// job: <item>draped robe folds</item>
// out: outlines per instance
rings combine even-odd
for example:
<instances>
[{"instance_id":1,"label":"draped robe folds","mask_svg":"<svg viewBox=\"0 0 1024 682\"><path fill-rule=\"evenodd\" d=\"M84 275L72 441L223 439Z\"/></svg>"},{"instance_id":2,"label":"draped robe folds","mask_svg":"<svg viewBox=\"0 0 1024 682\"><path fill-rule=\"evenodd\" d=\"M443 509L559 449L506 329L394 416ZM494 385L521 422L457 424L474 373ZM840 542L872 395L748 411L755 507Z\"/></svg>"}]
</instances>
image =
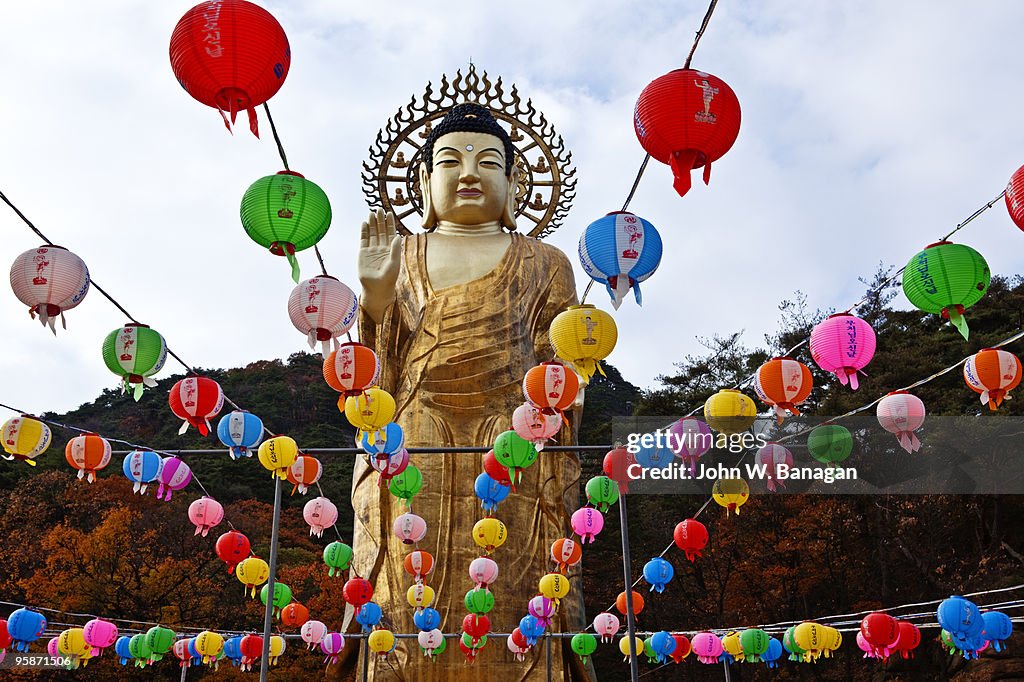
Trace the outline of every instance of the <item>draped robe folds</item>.
<instances>
[{"instance_id":1,"label":"draped robe folds","mask_svg":"<svg viewBox=\"0 0 1024 682\"><path fill-rule=\"evenodd\" d=\"M427 234L405 237L396 299L378 326L361 310L359 325L361 342L375 349L381 359L381 386L395 396L397 407L395 420L404 430L406 447L491 446L500 433L511 428L511 412L523 402L521 383L527 369L554 357L547 333L554 316L577 302L572 269L566 256L557 248L515 233L502 259L491 272L475 280L434 291L426 272ZM436 564L425 582L437 592L434 607L441 613L444 633L460 633L465 614L464 595L473 585L467 572L471 561L485 552L472 539L473 526L484 514L474 491L474 481L482 471L482 454L412 454L409 461L423 471L423 489L413 498L410 510L426 519L429 533L418 545L404 545L392 532L393 519L409 510L405 501L392 497L362 456L356 460L351 501L355 510L353 570L374 584L374 600L384 609L384 621L397 633L418 633L405 593L415 580L403 568L404 557L415 549L430 551ZM496 607L488 614L493 632L511 632L527 612L528 600L538 593L538 579L555 569L548 552L553 541L569 535L569 515L579 506L579 460L574 454L541 452L536 462L523 473L522 481L493 514L509 529L506 543L491 554L500 571L492 586ZM403 639L387 661L370 661L371 680L431 682L485 682L546 679L544 641L522 662L515 662L503 637L490 638L472 665L467 665L455 638L447 639L447 650L434 662L423 655L415 639ZM555 632L576 632L585 627L579 570L569 573L573 591L562 601L553 626ZM569 639L555 639L552 654L553 679L586 680L590 675L569 648ZM573 430L563 427L558 443L570 444Z\"/></svg>"}]
</instances>

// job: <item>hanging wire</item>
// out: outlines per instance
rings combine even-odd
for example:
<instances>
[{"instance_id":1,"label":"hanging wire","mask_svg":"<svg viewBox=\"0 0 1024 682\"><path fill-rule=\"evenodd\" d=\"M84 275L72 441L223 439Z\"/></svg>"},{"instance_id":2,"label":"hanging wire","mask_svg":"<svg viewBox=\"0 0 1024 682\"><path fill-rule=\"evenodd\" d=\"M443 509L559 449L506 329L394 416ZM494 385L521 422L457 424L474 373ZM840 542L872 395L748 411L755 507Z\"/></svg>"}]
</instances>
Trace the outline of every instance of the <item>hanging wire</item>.
<instances>
[{"instance_id":1,"label":"hanging wire","mask_svg":"<svg viewBox=\"0 0 1024 682\"><path fill-rule=\"evenodd\" d=\"M270 124L272 133L281 159L285 170L290 170L287 158L280 138L269 109L268 103L264 102L263 106L268 120Z\"/></svg>"}]
</instances>

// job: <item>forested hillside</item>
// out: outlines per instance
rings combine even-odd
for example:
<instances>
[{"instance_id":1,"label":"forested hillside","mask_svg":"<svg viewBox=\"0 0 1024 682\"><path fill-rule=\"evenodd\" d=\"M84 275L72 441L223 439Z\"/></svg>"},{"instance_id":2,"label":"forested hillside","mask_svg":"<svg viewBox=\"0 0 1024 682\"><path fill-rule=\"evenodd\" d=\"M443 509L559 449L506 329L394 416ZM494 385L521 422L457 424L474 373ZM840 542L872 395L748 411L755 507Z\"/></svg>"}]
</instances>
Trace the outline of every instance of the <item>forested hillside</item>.
<instances>
[{"instance_id":1,"label":"forested hillside","mask_svg":"<svg viewBox=\"0 0 1024 682\"><path fill-rule=\"evenodd\" d=\"M814 618L1024 583L1024 500L1019 496L820 496L769 494L756 482L738 518L711 504L700 517L712 535L704 557L692 564L674 547L666 554L677 573L662 595L643 592L648 604L638 619L642 629L691 630ZM34 469L16 461L0 465L0 600L177 626L261 629L262 605L242 595L242 586L212 551L222 525L205 538L194 536L185 509L201 492L193 485L166 502L133 494L116 457L93 485L77 480L63 458L63 445L73 434L54 428L55 443ZM816 387L806 407L811 414L837 415L930 374L1019 330L1024 312L1024 283L996 278L987 296L969 312L970 342L936 317L891 308L892 287L886 287L858 312L877 330L878 351L856 393L814 367L805 344L793 354L813 369ZM753 348L742 344L737 330L704 340L708 351L668 365L657 389L642 393L610 365L588 389L580 443L608 444L612 417L626 414L682 415L720 388L739 383L766 359L796 345L828 311L808 311L800 295L781 306L780 333ZM293 436L304 447L348 447L354 434L336 407L337 394L324 384L319 356L298 353L288 359L208 372L239 405L259 415L270 429ZM838 658L811 666L783 662L774 679L938 679L979 680L1024 678L1024 638L1015 634L1008 651L968 663L943 651L927 629L915 660L863 661L850 631ZM137 403L113 388L71 413L44 417L163 450L220 447L214 437L177 436L178 422L168 410L165 395L178 376L167 376ZM269 474L253 460L232 461L225 453L183 455L207 490L225 505L226 518L250 537L256 554L267 557L273 489ZM300 509L308 498L285 495L279 576L318 619L337 628L343 615L342 578L329 578L319 553L335 536L311 539ZM628 499L634 576L670 543L675 524L697 512L706 496L635 495ZM573 589L583 590L590 617L609 606L623 586L619 535L614 509L596 543L586 546L581 579L574 578ZM988 414L956 370L914 391L935 415ZM340 506L340 535L351 537L351 455L324 455L323 492ZM178 669L168 662L145 671L116 666L109 655L88 665L88 679L178 679ZM275 674L278 679L322 675L322 655L308 654L293 639ZM684 664L651 673L646 679L721 680L721 667L698 665L691 657ZM618 646L602 646L593 659L602 680L623 678ZM734 665L732 680L769 679L764 666ZM219 672L190 671L189 678L241 679L242 675L223 663ZM600 472L601 456L584 456L585 479ZM1004 402L1000 415L1022 415L1024 400ZM488 647L490 655L506 657L503 638ZM713 452L705 457L726 463L737 456ZM73 617L48 614L53 622L81 623ZM60 674L85 680L82 672ZM928 443L927 421L920 438ZM1007 348L1019 353L1024 342Z\"/></svg>"}]
</instances>

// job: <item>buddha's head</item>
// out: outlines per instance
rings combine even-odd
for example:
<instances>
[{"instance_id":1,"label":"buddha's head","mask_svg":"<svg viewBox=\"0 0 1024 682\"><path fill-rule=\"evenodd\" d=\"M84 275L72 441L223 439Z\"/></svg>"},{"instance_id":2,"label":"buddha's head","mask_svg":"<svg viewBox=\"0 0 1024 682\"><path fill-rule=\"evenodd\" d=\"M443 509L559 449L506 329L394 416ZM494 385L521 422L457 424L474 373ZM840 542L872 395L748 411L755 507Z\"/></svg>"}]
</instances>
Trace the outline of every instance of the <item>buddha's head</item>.
<instances>
[{"instance_id":1,"label":"buddha's head","mask_svg":"<svg viewBox=\"0 0 1024 682\"><path fill-rule=\"evenodd\" d=\"M420 183L423 193L423 226L430 230L440 222L464 226L499 224L511 230L515 229L515 206L518 172L514 160L514 149L509 136L487 108L474 103L465 103L454 106L431 132L423 148L423 159L419 171Z\"/></svg>"}]
</instances>

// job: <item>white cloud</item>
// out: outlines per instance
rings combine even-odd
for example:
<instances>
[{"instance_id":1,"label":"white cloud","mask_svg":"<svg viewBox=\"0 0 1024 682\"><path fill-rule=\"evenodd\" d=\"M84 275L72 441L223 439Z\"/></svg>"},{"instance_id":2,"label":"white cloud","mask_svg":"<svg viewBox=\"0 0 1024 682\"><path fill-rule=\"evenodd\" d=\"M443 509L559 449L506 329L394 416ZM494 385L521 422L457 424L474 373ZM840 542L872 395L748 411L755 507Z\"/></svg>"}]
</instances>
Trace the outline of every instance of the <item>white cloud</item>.
<instances>
[{"instance_id":1,"label":"white cloud","mask_svg":"<svg viewBox=\"0 0 1024 682\"><path fill-rule=\"evenodd\" d=\"M710 187L698 183L684 200L673 194L669 169L652 162L630 208L657 224L666 244L662 268L644 286L644 307L627 303L616 313L621 343L610 359L631 381L647 386L697 345L694 337L743 329L751 345L776 328L778 302L802 288L812 307L846 307L861 295L857 277L871 274L879 260L899 264L999 192L1024 159L1016 32L1024 17L1024 6L1007 0L987 3L870 2L843 4L791 0L769 3L720 3L693 63L725 79L739 95L744 124L734 149L714 165ZM190 2L97 1L88 3L24 3L5 11L5 93L0 111L0 187L50 238L85 257L96 280L140 319L160 330L187 361L205 367L237 366L305 349L304 339L289 323L284 305L292 286L286 265L249 242L237 220L238 202L248 183L281 167L263 115L260 141L241 126L229 136L216 112L192 100L173 79L167 57L169 33ZM514 83L548 115L574 153L580 183L576 206L553 242L572 255L582 227L621 205L643 154L632 131L632 104L645 83L682 63L705 8L702 3L524 2L512 5L397 2L381 4L278 1L266 4L286 28L293 48L292 73L271 106L292 165L328 191L336 219L321 248L330 268L353 286L358 225L366 212L358 171L377 130L412 95L473 59L480 68ZM6 332L0 366L4 379L0 400L36 411L69 409L117 383L99 359L101 339L124 320L95 290L68 318L69 329L55 339L33 323L9 290L0 299ZM1000 204L961 234L1000 273L1024 272L1022 237ZM39 242L6 207L0 213L7 261ZM305 274L315 272L313 254L300 254ZM589 300L607 301L596 288Z\"/></svg>"}]
</instances>

